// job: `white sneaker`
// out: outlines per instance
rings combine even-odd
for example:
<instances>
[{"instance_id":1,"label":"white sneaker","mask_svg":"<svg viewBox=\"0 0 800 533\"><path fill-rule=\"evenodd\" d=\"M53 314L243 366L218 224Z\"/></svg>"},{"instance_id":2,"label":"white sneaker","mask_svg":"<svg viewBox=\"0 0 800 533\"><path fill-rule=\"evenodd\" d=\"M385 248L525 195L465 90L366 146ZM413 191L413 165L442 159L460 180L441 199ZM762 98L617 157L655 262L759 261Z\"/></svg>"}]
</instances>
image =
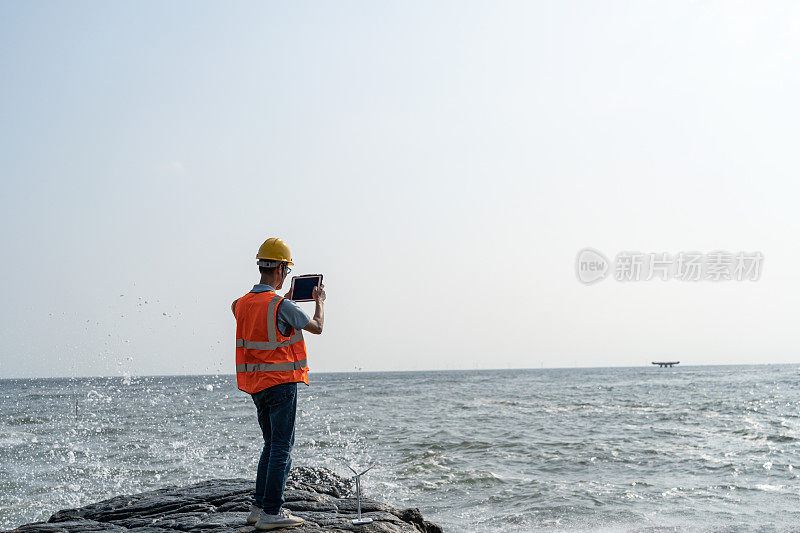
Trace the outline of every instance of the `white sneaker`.
<instances>
[{"instance_id":1,"label":"white sneaker","mask_svg":"<svg viewBox=\"0 0 800 533\"><path fill-rule=\"evenodd\" d=\"M304 523L304 519L292 515L288 509L282 509L279 513L275 515L268 514L262 511L259 516L259 520L255 523L255 530L269 530L281 528L298 526Z\"/></svg>"},{"instance_id":2,"label":"white sneaker","mask_svg":"<svg viewBox=\"0 0 800 533\"><path fill-rule=\"evenodd\" d=\"M251 503L250 508L250 513L246 521L248 525L254 524L259 521L260 514L262 510Z\"/></svg>"}]
</instances>

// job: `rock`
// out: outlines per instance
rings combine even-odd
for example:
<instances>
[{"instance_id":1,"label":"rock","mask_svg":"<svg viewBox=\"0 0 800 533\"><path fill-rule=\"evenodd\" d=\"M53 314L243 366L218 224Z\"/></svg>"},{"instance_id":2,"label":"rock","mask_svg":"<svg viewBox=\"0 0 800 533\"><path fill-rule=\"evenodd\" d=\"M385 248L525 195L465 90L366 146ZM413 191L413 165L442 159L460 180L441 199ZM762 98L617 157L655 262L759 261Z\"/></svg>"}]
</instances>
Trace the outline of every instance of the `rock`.
<instances>
[{"instance_id":1,"label":"rock","mask_svg":"<svg viewBox=\"0 0 800 533\"><path fill-rule=\"evenodd\" d=\"M215 479L184 487L169 487L132 495L119 496L79 508L57 511L47 522L22 525L14 532L76 533L80 532L157 533L187 532L192 533L221 532L250 533L255 531L254 527L245 525L255 484L252 480L236 479ZM297 467L291 470L285 493L285 506L307 523L288 531L318 533L356 531L367 533L438 533L442 531L439 526L425 520L418 509L399 510L389 505L362 496L362 515L374 519L372 525L354 526L350 520L356 517L357 505L352 480L341 476L325 468Z\"/></svg>"}]
</instances>

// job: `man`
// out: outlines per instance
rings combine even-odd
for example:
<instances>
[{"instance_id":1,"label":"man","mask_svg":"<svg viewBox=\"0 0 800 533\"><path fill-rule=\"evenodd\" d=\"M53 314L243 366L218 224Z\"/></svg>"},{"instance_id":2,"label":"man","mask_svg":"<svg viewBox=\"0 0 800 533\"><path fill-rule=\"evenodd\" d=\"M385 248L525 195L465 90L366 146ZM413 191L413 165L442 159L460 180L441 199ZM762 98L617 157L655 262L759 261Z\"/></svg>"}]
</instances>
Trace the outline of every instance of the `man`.
<instances>
[{"instance_id":1,"label":"man","mask_svg":"<svg viewBox=\"0 0 800 533\"><path fill-rule=\"evenodd\" d=\"M297 384L301 382L308 384L308 369L306 351L302 330L318 335L323 331L325 293L323 284L314 289L313 295L316 305L314 317L310 319L291 298L291 291L281 298L275 291L281 289L293 263L289 246L279 238L269 238L261 246L256 256L261 278L251 291L233 302L232 310L236 320L236 368L238 388L251 394L256 407L264 443L257 471L255 495L247 521L261 531L301 525L304 520L291 514L288 509L281 509L285 484L291 465L290 454L294 441L297 393Z\"/></svg>"}]
</instances>

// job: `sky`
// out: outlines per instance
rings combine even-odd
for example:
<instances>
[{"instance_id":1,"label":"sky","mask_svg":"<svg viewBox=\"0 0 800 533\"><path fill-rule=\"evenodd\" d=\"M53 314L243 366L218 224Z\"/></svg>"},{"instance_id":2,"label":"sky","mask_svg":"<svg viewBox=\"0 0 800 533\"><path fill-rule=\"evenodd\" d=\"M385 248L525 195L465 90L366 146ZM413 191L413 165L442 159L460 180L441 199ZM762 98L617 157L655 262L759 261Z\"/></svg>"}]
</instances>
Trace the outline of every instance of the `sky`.
<instances>
[{"instance_id":1,"label":"sky","mask_svg":"<svg viewBox=\"0 0 800 533\"><path fill-rule=\"evenodd\" d=\"M0 226L1 237L0 378L233 373L235 326L229 304L259 281L254 253L265 238L278 235L291 245L297 273L324 273L327 292L325 332L306 336L312 372L649 365L652 360L680 360L683 364L796 363L800 213L796 205L800 190L800 4L794 2L680 1L428 2L105 2L7 1L0 3ZM612 258L619 252L758 251L765 257L758 281L659 281L579 283L575 255L589 246Z\"/></svg>"}]
</instances>

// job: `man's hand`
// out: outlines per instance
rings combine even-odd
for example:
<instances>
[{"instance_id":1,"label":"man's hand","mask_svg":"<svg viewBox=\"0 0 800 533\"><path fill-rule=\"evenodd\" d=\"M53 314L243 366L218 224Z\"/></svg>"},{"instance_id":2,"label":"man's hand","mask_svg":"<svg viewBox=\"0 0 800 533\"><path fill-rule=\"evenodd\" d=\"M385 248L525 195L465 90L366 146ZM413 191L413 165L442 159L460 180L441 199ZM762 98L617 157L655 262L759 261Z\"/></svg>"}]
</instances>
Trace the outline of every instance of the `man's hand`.
<instances>
[{"instance_id":1,"label":"man's hand","mask_svg":"<svg viewBox=\"0 0 800 533\"><path fill-rule=\"evenodd\" d=\"M286 299L292 300L292 290L290 287L289 293L288 291L284 297Z\"/></svg>"},{"instance_id":2,"label":"man's hand","mask_svg":"<svg viewBox=\"0 0 800 533\"><path fill-rule=\"evenodd\" d=\"M326 298L326 294L324 288L324 284L320 284L320 285L313 288L312 294L312 298L316 301L314 302L320 303L324 302Z\"/></svg>"},{"instance_id":3,"label":"man's hand","mask_svg":"<svg viewBox=\"0 0 800 533\"><path fill-rule=\"evenodd\" d=\"M318 286L314 288L312 292L312 296L315 301L316 305L315 315L314 316L303 329L311 333L316 334L322 333L324 320L324 303L326 296L323 283Z\"/></svg>"}]
</instances>

